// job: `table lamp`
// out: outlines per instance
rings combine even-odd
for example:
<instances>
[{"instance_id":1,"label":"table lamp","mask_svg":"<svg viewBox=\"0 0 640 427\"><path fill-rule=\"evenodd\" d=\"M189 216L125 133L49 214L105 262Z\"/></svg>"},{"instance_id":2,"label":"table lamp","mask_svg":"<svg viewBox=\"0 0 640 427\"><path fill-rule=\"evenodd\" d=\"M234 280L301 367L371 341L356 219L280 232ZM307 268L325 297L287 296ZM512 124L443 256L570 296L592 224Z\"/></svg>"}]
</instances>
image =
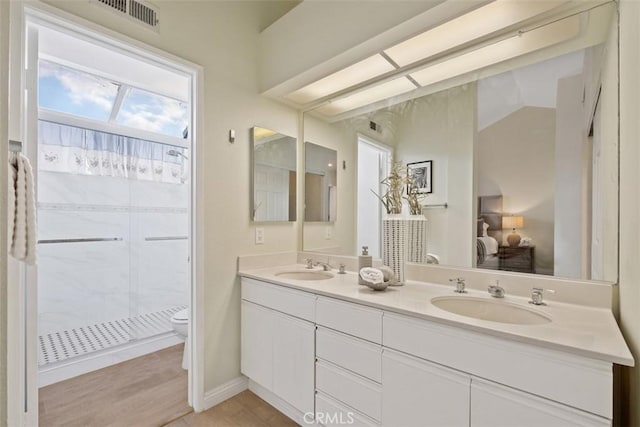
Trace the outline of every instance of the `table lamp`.
<instances>
[{"instance_id":1,"label":"table lamp","mask_svg":"<svg viewBox=\"0 0 640 427\"><path fill-rule=\"evenodd\" d=\"M503 216L502 223L502 229L512 229L512 231L507 237L507 241L510 247L517 247L521 241L521 237L516 231L517 228L522 228L524 223L523 216Z\"/></svg>"}]
</instances>

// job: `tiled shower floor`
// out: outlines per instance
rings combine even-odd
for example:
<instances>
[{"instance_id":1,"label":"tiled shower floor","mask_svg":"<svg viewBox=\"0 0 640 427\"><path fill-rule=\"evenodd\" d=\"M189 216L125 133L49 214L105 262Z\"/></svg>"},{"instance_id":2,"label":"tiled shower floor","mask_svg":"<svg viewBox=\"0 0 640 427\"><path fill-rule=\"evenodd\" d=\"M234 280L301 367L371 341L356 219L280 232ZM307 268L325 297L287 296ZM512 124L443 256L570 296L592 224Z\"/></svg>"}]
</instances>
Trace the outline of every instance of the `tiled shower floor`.
<instances>
[{"instance_id":1,"label":"tiled shower floor","mask_svg":"<svg viewBox=\"0 0 640 427\"><path fill-rule=\"evenodd\" d=\"M40 367L75 357L106 349L131 342L133 340L150 337L172 331L172 326L170 320L175 313L187 307L185 306L178 306L162 311L145 314L130 318L115 320L89 326L80 327L39 336L39 350L38 363Z\"/></svg>"}]
</instances>

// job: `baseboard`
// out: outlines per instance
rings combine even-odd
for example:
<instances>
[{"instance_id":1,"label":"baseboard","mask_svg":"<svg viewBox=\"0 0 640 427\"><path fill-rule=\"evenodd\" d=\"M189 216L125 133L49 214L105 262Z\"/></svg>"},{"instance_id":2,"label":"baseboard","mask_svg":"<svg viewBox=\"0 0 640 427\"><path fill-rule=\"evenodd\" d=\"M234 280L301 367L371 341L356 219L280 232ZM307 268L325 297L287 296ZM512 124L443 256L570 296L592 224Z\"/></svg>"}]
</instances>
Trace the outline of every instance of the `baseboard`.
<instances>
[{"instance_id":1,"label":"baseboard","mask_svg":"<svg viewBox=\"0 0 640 427\"><path fill-rule=\"evenodd\" d=\"M248 388L248 378L244 376L240 376L214 389L205 392L204 401L204 406L203 410L206 410L221 403L230 398L240 393Z\"/></svg>"},{"instance_id":2,"label":"baseboard","mask_svg":"<svg viewBox=\"0 0 640 427\"><path fill-rule=\"evenodd\" d=\"M248 387L251 391L292 420L301 426L308 425L316 425L313 421L310 423L304 419L304 414L300 411L270 391L260 385L249 379L248 383Z\"/></svg>"}]
</instances>

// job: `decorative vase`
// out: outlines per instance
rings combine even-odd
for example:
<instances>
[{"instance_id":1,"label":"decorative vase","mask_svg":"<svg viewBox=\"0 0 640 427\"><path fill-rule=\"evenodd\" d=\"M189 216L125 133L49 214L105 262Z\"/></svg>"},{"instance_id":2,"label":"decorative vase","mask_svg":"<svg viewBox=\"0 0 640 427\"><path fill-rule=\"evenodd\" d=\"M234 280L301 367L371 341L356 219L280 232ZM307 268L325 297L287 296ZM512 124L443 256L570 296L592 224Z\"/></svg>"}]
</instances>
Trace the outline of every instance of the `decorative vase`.
<instances>
[{"instance_id":1,"label":"decorative vase","mask_svg":"<svg viewBox=\"0 0 640 427\"><path fill-rule=\"evenodd\" d=\"M408 220L407 229L408 238L407 257L406 261L414 263L427 263L428 260L427 255L427 219L422 215L411 215Z\"/></svg>"},{"instance_id":2,"label":"decorative vase","mask_svg":"<svg viewBox=\"0 0 640 427\"><path fill-rule=\"evenodd\" d=\"M383 264L389 266L393 271L400 284L405 281L404 266L406 262L427 263L427 221L425 217L421 215L414 215L408 218L397 215L391 215L383 220L382 258Z\"/></svg>"}]
</instances>

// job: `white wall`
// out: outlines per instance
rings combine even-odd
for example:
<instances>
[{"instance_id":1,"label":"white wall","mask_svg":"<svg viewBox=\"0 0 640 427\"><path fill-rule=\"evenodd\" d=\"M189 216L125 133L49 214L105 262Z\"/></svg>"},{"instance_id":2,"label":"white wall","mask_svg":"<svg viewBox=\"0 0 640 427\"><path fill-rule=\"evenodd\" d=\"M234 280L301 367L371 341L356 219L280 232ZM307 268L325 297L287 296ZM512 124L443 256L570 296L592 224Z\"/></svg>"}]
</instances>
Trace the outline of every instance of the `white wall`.
<instances>
[{"instance_id":1,"label":"white wall","mask_svg":"<svg viewBox=\"0 0 640 427\"><path fill-rule=\"evenodd\" d=\"M530 237L536 247L535 260L536 273L553 274L554 246L554 193L555 113L555 109L536 107L524 107L478 133L478 145L476 149L477 191L478 196L503 195L503 212L524 216L524 227L517 232L522 236ZM503 233L505 241L508 233Z\"/></svg>"},{"instance_id":2,"label":"white wall","mask_svg":"<svg viewBox=\"0 0 640 427\"><path fill-rule=\"evenodd\" d=\"M439 208L425 209L425 215L428 221L427 247L429 252L439 256L441 264L448 265L470 267L475 256L475 237L473 175L473 156L476 133L476 85L473 83L454 88L408 102L403 115L397 125L396 160L406 163L428 160L433 160L433 178L432 183L433 193L428 195L423 203L428 204L448 203L449 207L445 209Z\"/></svg>"},{"instance_id":3,"label":"white wall","mask_svg":"<svg viewBox=\"0 0 640 427\"><path fill-rule=\"evenodd\" d=\"M0 2L0 94L3 94L0 98L0 141L2 141L0 151L0 425L7 425L7 354L5 350L7 346L7 226L7 170L7 151L4 144L8 139L8 97L4 94L8 94L9 32L9 2Z\"/></svg>"},{"instance_id":4,"label":"white wall","mask_svg":"<svg viewBox=\"0 0 640 427\"><path fill-rule=\"evenodd\" d=\"M640 265L637 258L640 253L640 195L638 183L640 183L640 146L638 142L640 138L640 82L638 78L640 67L640 51L637 44L640 39L640 3L633 0L621 0L620 5L620 42L619 46L620 74L620 243L619 274L619 319L622 331L636 361L636 367L622 369L623 382L619 386L616 398L616 426L640 426L640 370L637 366L640 361ZM609 75L610 83L615 83L615 75ZM615 70L615 63L609 66Z\"/></svg>"},{"instance_id":5,"label":"white wall","mask_svg":"<svg viewBox=\"0 0 640 427\"><path fill-rule=\"evenodd\" d=\"M71 2L63 0L49 0L48 3L111 29L198 64L204 67L204 134L198 142L203 149L204 181L204 240L205 296L205 390L210 390L240 375L240 287L236 274L237 256L243 254L296 250L296 224L261 224L265 229L265 245L254 245L254 226L250 221L250 128L257 124L290 135L297 135L297 114L291 109L260 97L257 88L257 38L264 14L268 14L271 6L268 2L250 1L243 2L229 1L203 2L199 1L159 2L161 26L158 34L109 12L92 2ZM235 144L229 144L226 139L229 129L235 129L237 133Z\"/></svg>"},{"instance_id":6,"label":"white wall","mask_svg":"<svg viewBox=\"0 0 640 427\"><path fill-rule=\"evenodd\" d=\"M583 93L583 76L573 76L558 80L557 106L556 104L555 185L554 254L554 275L562 277L584 278L586 260L583 256L586 243L584 233L584 223L590 219L590 215L584 208L586 178L585 162L590 162L589 145L586 140L586 131L582 128L584 114L582 101Z\"/></svg>"}]
</instances>

